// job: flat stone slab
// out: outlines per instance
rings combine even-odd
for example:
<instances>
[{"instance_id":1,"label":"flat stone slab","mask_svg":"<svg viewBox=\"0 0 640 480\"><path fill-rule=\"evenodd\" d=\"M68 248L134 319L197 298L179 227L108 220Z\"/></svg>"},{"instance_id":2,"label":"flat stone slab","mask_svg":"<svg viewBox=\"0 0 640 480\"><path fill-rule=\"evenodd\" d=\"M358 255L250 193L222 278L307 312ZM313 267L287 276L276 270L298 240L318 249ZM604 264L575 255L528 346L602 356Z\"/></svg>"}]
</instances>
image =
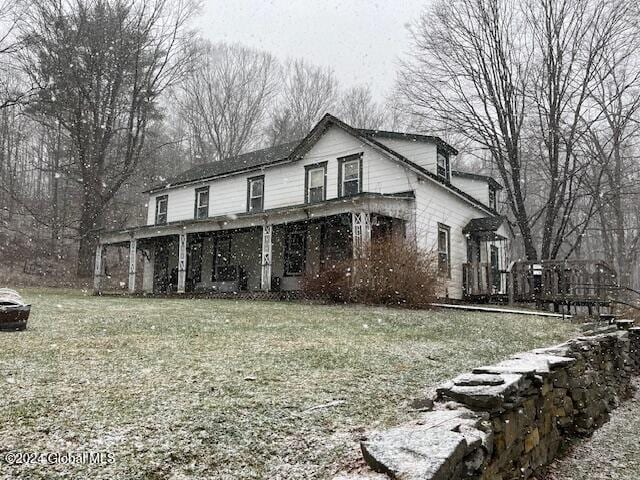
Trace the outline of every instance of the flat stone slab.
<instances>
[{"instance_id":1,"label":"flat stone slab","mask_svg":"<svg viewBox=\"0 0 640 480\"><path fill-rule=\"evenodd\" d=\"M527 352L523 353L514 355L514 358L525 359L537 358L542 359L547 362L548 366L551 370L567 367L574 364L577 360L575 358L566 356L555 355L548 353L536 353Z\"/></svg>"},{"instance_id":2,"label":"flat stone slab","mask_svg":"<svg viewBox=\"0 0 640 480\"><path fill-rule=\"evenodd\" d=\"M500 385L505 383L504 378L499 375L493 374L475 374L471 373L469 374L463 374L453 379L453 383L458 386L468 386L491 385Z\"/></svg>"},{"instance_id":3,"label":"flat stone slab","mask_svg":"<svg viewBox=\"0 0 640 480\"><path fill-rule=\"evenodd\" d=\"M371 468L378 472L385 473L395 479L410 480L449 480L464 458L467 448L467 444L463 435L446 429L418 425L398 427L376 435L370 440L360 443L364 459Z\"/></svg>"},{"instance_id":4,"label":"flat stone slab","mask_svg":"<svg viewBox=\"0 0 640 480\"><path fill-rule=\"evenodd\" d=\"M524 389L527 383L527 379L522 374L505 373L501 373L504 383L496 385L461 386L457 385L453 382L446 383L438 389L438 394L448 397L474 409L487 409L494 410L498 408L502 405L506 398ZM500 373L498 372L478 372L481 373Z\"/></svg>"},{"instance_id":5,"label":"flat stone slab","mask_svg":"<svg viewBox=\"0 0 640 480\"><path fill-rule=\"evenodd\" d=\"M526 374L546 374L550 373L549 363L542 356L534 355L533 355L522 358L512 358L498 363L494 365L476 368L471 371L475 374L498 374L503 373Z\"/></svg>"}]
</instances>

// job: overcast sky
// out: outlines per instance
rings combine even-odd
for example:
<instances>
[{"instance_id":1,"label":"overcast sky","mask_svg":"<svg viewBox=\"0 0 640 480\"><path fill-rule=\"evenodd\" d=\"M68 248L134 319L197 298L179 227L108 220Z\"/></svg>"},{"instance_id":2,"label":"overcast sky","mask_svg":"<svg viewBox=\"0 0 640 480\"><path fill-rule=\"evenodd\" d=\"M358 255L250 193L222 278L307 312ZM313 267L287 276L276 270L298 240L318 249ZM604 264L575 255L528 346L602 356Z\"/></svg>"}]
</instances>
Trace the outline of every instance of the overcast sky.
<instances>
[{"instance_id":1,"label":"overcast sky","mask_svg":"<svg viewBox=\"0 0 640 480\"><path fill-rule=\"evenodd\" d=\"M332 67L343 86L369 84L380 101L387 95L394 83L397 58L407 51L409 44L408 26L419 14L430 0L388 0L384 1L346 0L204 0L204 10L197 23L204 35L214 41L240 42L246 45L267 50L283 60L289 57L302 57L319 65Z\"/></svg>"}]
</instances>

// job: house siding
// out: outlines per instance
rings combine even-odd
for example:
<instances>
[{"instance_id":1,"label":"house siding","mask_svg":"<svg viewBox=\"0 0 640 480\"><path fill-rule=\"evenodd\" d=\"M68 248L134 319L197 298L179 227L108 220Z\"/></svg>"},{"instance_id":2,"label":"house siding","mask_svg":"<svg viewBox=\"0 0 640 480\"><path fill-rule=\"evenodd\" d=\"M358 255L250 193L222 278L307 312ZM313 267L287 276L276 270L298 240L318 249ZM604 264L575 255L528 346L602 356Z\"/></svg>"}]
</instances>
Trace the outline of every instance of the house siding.
<instances>
[{"instance_id":1,"label":"house siding","mask_svg":"<svg viewBox=\"0 0 640 480\"><path fill-rule=\"evenodd\" d=\"M452 175L451 183L455 186L487 205L489 204L489 182L486 180L473 179Z\"/></svg>"},{"instance_id":2,"label":"house siding","mask_svg":"<svg viewBox=\"0 0 640 480\"><path fill-rule=\"evenodd\" d=\"M450 227L450 253L451 277L446 283L446 290L442 294L451 298L458 299L462 298L463 290L462 265L467 262L467 239L462 230L472 218L488 216L487 212L473 206L459 198L446 192L443 188L427 180L420 182L415 191L416 219L416 238L419 246L427 250L437 253L437 244L438 224L440 223ZM501 250L505 245L495 244Z\"/></svg>"},{"instance_id":3,"label":"house siding","mask_svg":"<svg viewBox=\"0 0 640 480\"><path fill-rule=\"evenodd\" d=\"M437 173L437 145L434 143L409 139L398 139L379 137L374 137L376 141L386 146L429 171L435 174Z\"/></svg>"},{"instance_id":4,"label":"house siding","mask_svg":"<svg viewBox=\"0 0 640 480\"><path fill-rule=\"evenodd\" d=\"M194 219L195 189L210 185L209 217L239 214L247 211L247 178L264 174L264 210L302 204L305 199L305 166L327 161L326 199L335 199L338 195L338 158L362 152L362 191L387 194L413 191L415 195L415 235L419 246L432 251L437 251L438 223L450 226L450 255L451 275L442 294L455 299L463 298L462 266L467 260L467 240L462 230L472 218L489 216L488 212L451 193L442 186L413 172L406 166L371 147L336 126L331 126L304 156L300 161L272 167L162 191L149 197L147 223L151 225L155 222L155 196L168 194L168 222ZM437 149L435 143L379 138L380 142L430 171L435 172ZM299 288L300 277L284 277L282 270L284 242L284 232L277 226L274 230L273 275L282 278L282 288L286 290ZM458 182L459 178L453 184L484 202L488 202L488 187L486 182ZM243 259L251 259L259 266L260 237L255 234L243 244L238 253ZM211 270L212 246L207 244L205 250L207 258L203 267L203 281L200 287L211 286ZM319 240L313 232L308 243L308 260L313 264L312 256L316 255ZM259 269L250 272L249 290L258 289L260 273ZM505 248L504 244L498 244L499 249Z\"/></svg>"},{"instance_id":5,"label":"house siding","mask_svg":"<svg viewBox=\"0 0 640 480\"><path fill-rule=\"evenodd\" d=\"M400 164L336 127L331 127L304 156L302 160L284 165L271 167L256 171L162 191L149 197L147 224L152 226L155 221L155 196L168 194L168 222L194 219L195 189L204 186L210 185L209 208L209 217L245 213L247 206L247 178L260 174L265 175L264 198L264 208L269 209L300 204L305 202L305 166L327 160L327 199L338 198L338 158L352 154L363 152L363 191L381 193L397 193L412 190L415 184L415 176Z\"/></svg>"}]
</instances>

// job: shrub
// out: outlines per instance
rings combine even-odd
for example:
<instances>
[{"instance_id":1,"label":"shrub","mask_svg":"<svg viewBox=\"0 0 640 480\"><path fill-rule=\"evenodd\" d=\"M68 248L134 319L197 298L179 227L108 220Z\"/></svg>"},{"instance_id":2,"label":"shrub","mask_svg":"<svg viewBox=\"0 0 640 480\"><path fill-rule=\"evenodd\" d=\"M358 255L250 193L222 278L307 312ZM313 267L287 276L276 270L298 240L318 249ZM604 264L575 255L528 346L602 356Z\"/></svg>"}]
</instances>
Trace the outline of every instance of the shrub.
<instances>
[{"instance_id":1,"label":"shrub","mask_svg":"<svg viewBox=\"0 0 640 480\"><path fill-rule=\"evenodd\" d=\"M372 242L368 258L338 262L320 272L316 272L306 275L303 280L303 290L307 295L327 298L332 301L381 305L392 305L416 308L424 308L434 301L438 294L439 286L435 257L432 252L421 249L402 239L391 238Z\"/></svg>"}]
</instances>

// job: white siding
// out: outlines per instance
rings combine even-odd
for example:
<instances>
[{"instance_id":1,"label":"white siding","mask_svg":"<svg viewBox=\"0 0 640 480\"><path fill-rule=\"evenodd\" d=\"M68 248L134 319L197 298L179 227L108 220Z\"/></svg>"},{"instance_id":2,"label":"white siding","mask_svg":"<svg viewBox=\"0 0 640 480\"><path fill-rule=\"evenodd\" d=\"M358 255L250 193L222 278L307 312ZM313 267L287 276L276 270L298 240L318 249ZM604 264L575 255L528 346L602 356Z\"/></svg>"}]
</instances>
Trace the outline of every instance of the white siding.
<instances>
[{"instance_id":1,"label":"white siding","mask_svg":"<svg viewBox=\"0 0 640 480\"><path fill-rule=\"evenodd\" d=\"M355 153L363 152L363 192L394 193L413 190L415 182L415 175L410 173L404 166L358 140L337 127L331 127L305 155L303 159L294 163L266 168L262 170L218 179L210 182L180 187L152 195L149 200L148 217L147 222L151 225L155 220L155 196L168 194L168 222L193 219L194 215L195 189L204 185L210 185L209 208L209 217L246 212L247 207L247 178L261 174L265 175L265 189L264 208L268 209L303 204L305 197L305 165L327 161L327 199L337 198L338 158Z\"/></svg>"},{"instance_id":2,"label":"white siding","mask_svg":"<svg viewBox=\"0 0 640 480\"><path fill-rule=\"evenodd\" d=\"M451 183L455 186L487 205L489 204L489 185L487 180L474 179L452 175Z\"/></svg>"},{"instance_id":3,"label":"white siding","mask_svg":"<svg viewBox=\"0 0 640 480\"><path fill-rule=\"evenodd\" d=\"M434 143L409 139L398 139L379 137L375 137L375 140L407 158L408 159L433 173L437 173L437 145Z\"/></svg>"},{"instance_id":4,"label":"white siding","mask_svg":"<svg viewBox=\"0 0 640 480\"><path fill-rule=\"evenodd\" d=\"M462 230L471 219L488 216L487 213L457 197L448 193L442 188L432 182L424 180L415 190L416 200L416 236L420 246L437 254L437 243L438 223L444 224L450 228L450 246L451 278L448 283L446 293L449 297L458 299L462 297L462 264L467 261L467 240ZM498 244L499 249L504 247Z\"/></svg>"},{"instance_id":5,"label":"white siding","mask_svg":"<svg viewBox=\"0 0 640 480\"><path fill-rule=\"evenodd\" d=\"M338 157L363 152L363 191L381 193L415 192L416 218L416 233L419 244L427 249L437 251L438 222L450 227L450 245L451 278L447 285L446 294L452 298L462 298L462 264L467 261L466 239L461 230L472 218L485 217L488 213L468 203L432 181L420 178L404 166L365 144L337 127L331 127L301 160L297 162L183 187L179 187L149 196L148 224L153 224L155 219L155 196L168 194L168 222L194 219L195 188L210 184L209 207L209 216L231 215L245 212L247 208L247 178L261 174L265 174L265 209L290 206L304 203L305 165L327 161L327 199L337 198ZM416 163L435 172L437 145L424 142L384 139L384 143ZM486 182L477 181L472 183L454 183L483 202L488 202L488 187ZM274 275L281 275L282 237L277 229L274 233ZM257 236L243 252L246 258L251 257L253 251L259 256L260 240ZM292 277L283 280L283 289L296 288L299 280ZM257 280L250 282L249 289L259 288L259 271L253 271L251 277ZM203 270L203 278L210 278L211 264L205 263ZM255 257L255 262L246 262L259 265L259 258Z\"/></svg>"}]
</instances>

